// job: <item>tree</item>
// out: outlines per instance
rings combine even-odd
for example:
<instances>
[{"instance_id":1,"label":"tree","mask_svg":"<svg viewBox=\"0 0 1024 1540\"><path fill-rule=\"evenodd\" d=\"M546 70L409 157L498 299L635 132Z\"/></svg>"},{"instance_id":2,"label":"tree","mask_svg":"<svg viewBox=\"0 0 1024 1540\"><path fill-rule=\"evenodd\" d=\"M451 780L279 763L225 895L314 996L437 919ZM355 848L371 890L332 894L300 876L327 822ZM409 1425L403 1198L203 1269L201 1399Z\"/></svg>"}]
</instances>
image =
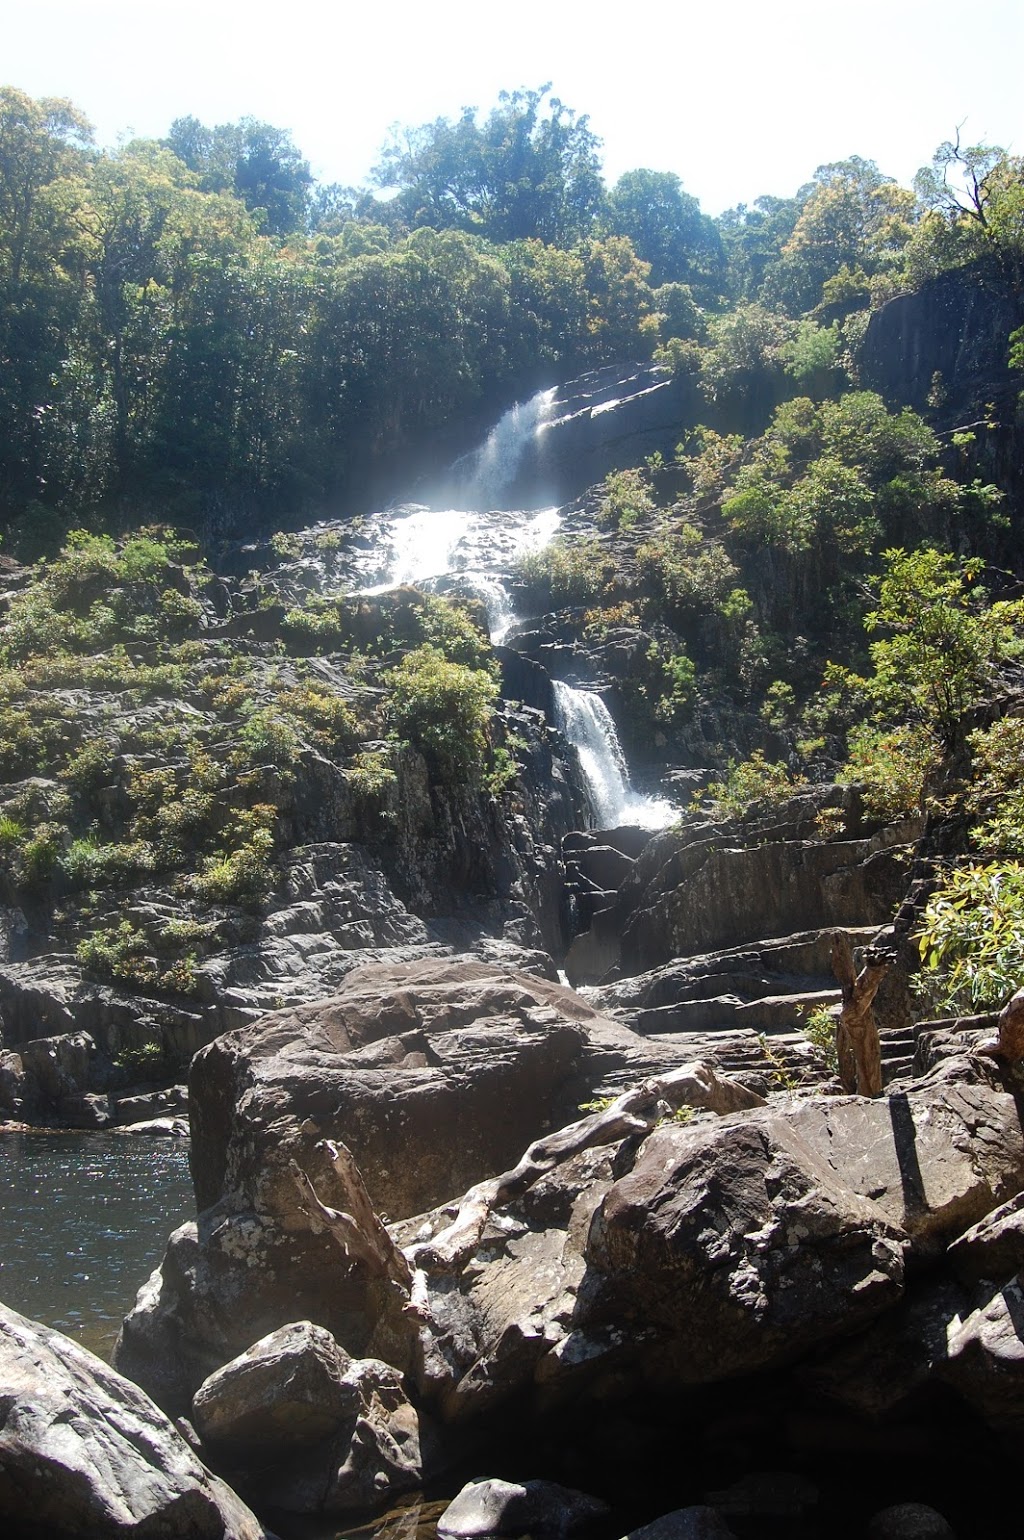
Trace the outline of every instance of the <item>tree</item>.
<instances>
[{"instance_id":1,"label":"tree","mask_svg":"<svg viewBox=\"0 0 1024 1540\"><path fill-rule=\"evenodd\" d=\"M697 199L683 191L679 177L672 173L641 169L625 173L608 194L604 219L610 233L628 238L641 260L650 264L650 282L655 288L669 282L684 282L693 287L703 285L716 292L724 259L721 237L713 221L701 214Z\"/></svg>"},{"instance_id":2,"label":"tree","mask_svg":"<svg viewBox=\"0 0 1024 1540\"><path fill-rule=\"evenodd\" d=\"M604 195L598 157L599 141L589 128L587 116L578 116L544 88L503 94L481 125L474 108L466 108L456 122L444 118L414 129L395 129L373 174L377 187L397 189L397 200L409 224L476 231L499 243L535 238L551 244L566 245L589 232Z\"/></svg>"},{"instance_id":3,"label":"tree","mask_svg":"<svg viewBox=\"0 0 1024 1540\"><path fill-rule=\"evenodd\" d=\"M50 464L54 442L61 438L62 401L77 388L66 371L67 341L86 299L66 194L66 180L85 164L92 131L82 114L64 99L43 98L37 101L12 88L0 89L0 504L16 512L33 500L54 497L59 476Z\"/></svg>"},{"instance_id":4,"label":"tree","mask_svg":"<svg viewBox=\"0 0 1024 1540\"><path fill-rule=\"evenodd\" d=\"M965 713L999 683L1002 671L1024 651L1020 627L1024 617L1024 601L1001 601L989 605L987 592L975 582L975 564L926 546L912 552L894 548L883 553L887 568L880 585L877 606L864 619L868 633L887 632L869 646L875 674L863 684L883 716L919 722L935 732L949 749L961 741Z\"/></svg>"},{"instance_id":5,"label":"tree","mask_svg":"<svg viewBox=\"0 0 1024 1540\"><path fill-rule=\"evenodd\" d=\"M305 229L311 203L313 179L309 166L287 132L250 117L209 129L193 117L175 119L164 143L198 178L202 190L216 192L233 191L253 213L259 215L264 232L277 237Z\"/></svg>"}]
</instances>

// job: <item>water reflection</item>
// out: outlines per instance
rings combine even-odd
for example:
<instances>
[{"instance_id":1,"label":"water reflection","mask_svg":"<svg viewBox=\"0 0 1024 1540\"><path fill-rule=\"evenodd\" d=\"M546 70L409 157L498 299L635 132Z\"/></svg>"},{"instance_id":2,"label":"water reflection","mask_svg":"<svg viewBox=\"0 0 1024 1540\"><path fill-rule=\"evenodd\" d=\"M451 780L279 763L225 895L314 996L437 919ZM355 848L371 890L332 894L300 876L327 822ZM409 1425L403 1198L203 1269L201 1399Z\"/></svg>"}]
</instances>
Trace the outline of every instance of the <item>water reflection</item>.
<instances>
[{"instance_id":1,"label":"water reflection","mask_svg":"<svg viewBox=\"0 0 1024 1540\"><path fill-rule=\"evenodd\" d=\"M0 1300L9 1307L56 1328L108 1359L122 1318L134 1302L136 1292L159 1261L168 1233L194 1213L186 1147L180 1141L97 1133L0 1133Z\"/></svg>"}]
</instances>

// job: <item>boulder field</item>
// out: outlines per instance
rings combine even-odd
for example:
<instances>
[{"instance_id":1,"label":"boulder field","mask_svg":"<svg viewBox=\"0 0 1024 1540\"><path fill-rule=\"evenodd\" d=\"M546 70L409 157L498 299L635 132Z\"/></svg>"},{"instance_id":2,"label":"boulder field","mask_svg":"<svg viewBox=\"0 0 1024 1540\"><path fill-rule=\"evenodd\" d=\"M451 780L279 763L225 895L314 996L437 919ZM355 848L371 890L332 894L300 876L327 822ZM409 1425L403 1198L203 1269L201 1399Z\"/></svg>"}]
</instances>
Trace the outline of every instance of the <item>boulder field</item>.
<instances>
[{"instance_id":1,"label":"boulder field","mask_svg":"<svg viewBox=\"0 0 1024 1540\"><path fill-rule=\"evenodd\" d=\"M879 1447L951 1406L978 1439L1015 1443L1022 1437L1020 1291L1024 1142L1015 1087L979 1046L979 1029L922 1034L919 1072L894 1081L878 1100L836 1094L832 1085L764 1088L763 1071L731 1071L708 1033L702 1060L686 1059L667 1034L647 1039L561 985L493 963L432 959L354 970L333 1000L271 1014L216 1040L196 1057L189 1085L198 1219L178 1230L121 1331L116 1367L197 1432L204 1457L262 1511L356 1512L432 1480L470 1454L484 1463L516 1439L575 1449L568 1472L598 1498L620 1498L624 1486L664 1490L663 1439L625 1441L612 1470L601 1471L608 1434L670 1405L682 1427L702 1414L720 1428L725 1408L785 1406L791 1461L805 1464L815 1416ZM675 1496L698 1505L710 1483L688 1459ZM911 1504L928 1492L881 1483L872 1510ZM862 1533L820 1506L802 1535ZM740 1437L737 1464L716 1459L730 1492L752 1467ZM728 1519L738 1536L765 1534L755 1500L746 1517ZM728 1532L712 1507L707 1533Z\"/></svg>"}]
</instances>

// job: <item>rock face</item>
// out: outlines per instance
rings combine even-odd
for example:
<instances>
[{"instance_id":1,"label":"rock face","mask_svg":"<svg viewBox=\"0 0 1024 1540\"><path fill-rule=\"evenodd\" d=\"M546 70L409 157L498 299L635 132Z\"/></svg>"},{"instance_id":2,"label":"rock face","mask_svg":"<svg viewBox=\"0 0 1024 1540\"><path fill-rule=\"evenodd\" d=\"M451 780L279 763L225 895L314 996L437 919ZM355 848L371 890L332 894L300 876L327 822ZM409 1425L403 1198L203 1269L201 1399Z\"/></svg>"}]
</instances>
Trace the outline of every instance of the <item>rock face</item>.
<instances>
[{"instance_id":1,"label":"rock face","mask_svg":"<svg viewBox=\"0 0 1024 1540\"><path fill-rule=\"evenodd\" d=\"M596 1217L587 1255L606 1280L597 1319L630 1321L634 1334L650 1339L642 1354L646 1374L669 1383L703 1382L784 1362L838 1331L852 1329L896 1301L902 1292L905 1239L875 1206L839 1184L783 1118L767 1112L697 1126L659 1129L648 1139L632 1172L610 1188Z\"/></svg>"},{"instance_id":2,"label":"rock face","mask_svg":"<svg viewBox=\"0 0 1024 1540\"><path fill-rule=\"evenodd\" d=\"M343 994L315 1005L273 1014L208 1046L193 1064L190 1097L197 1206L203 1210L228 1194L259 1211L286 1212L295 1207L290 1178L287 1197L279 1191L283 1148L303 1159L319 1137L340 1137L352 1152L373 1199L394 1219L450 1199L484 1176L513 1164L533 1137L574 1117L579 1100L670 1060L666 1051L648 1047L628 1029L602 1017L569 989L483 962L441 960L367 968L349 975Z\"/></svg>"},{"instance_id":3,"label":"rock face","mask_svg":"<svg viewBox=\"0 0 1024 1540\"><path fill-rule=\"evenodd\" d=\"M222 1483L204 1468L169 1421L141 1391L88 1352L50 1330L0 1306L0 1513L11 1527L8 1532L29 1537L116 1536L187 1536L199 1540L262 1540L265 1531L247 1507Z\"/></svg>"},{"instance_id":4,"label":"rock face","mask_svg":"<svg viewBox=\"0 0 1024 1540\"><path fill-rule=\"evenodd\" d=\"M574 938L565 962L572 983L598 984L612 970L635 976L675 960L722 952L794 933L887 924L903 898L919 824L915 819L887 827L866 824L854 789L824 786L793 797L769 814L721 825L691 820L646 842L629 871L620 866L617 890L604 895L586 931ZM816 835L816 818L824 807L843 813L845 837L824 842Z\"/></svg>"},{"instance_id":5,"label":"rock face","mask_svg":"<svg viewBox=\"0 0 1024 1540\"><path fill-rule=\"evenodd\" d=\"M207 1379L193 1398L193 1421L205 1445L228 1462L236 1480L241 1480L255 1501L288 1511L338 1513L369 1508L386 1498L420 1486L423 1477L418 1417L403 1392L400 1375L388 1365L374 1360L351 1360L327 1331L308 1322L296 1322L270 1334Z\"/></svg>"},{"instance_id":6,"label":"rock face","mask_svg":"<svg viewBox=\"0 0 1024 1540\"><path fill-rule=\"evenodd\" d=\"M339 1138L352 1150L374 1202L394 1219L454 1198L469 1184L513 1164L532 1139L577 1117L579 1102L614 1092L678 1061L672 1052L601 1016L569 989L492 963L428 961L391 968L374 966L350 975L343 993L322 1005L275 1014L218 1040L196 1058L191 1079L192 1165L200 1218L171 1236L162 1266L145 1287L121 1334L115 1361L166 1406L183 1411L201 1380L267 1333L301 1315L328 1328L354 1356L366 1353L380 1305L360 1268L345 1267L322 1224L308 1212L293 1167L306 1173L323 1203L345 1207L320 1141Z\"/></svg>"}]
</instances>

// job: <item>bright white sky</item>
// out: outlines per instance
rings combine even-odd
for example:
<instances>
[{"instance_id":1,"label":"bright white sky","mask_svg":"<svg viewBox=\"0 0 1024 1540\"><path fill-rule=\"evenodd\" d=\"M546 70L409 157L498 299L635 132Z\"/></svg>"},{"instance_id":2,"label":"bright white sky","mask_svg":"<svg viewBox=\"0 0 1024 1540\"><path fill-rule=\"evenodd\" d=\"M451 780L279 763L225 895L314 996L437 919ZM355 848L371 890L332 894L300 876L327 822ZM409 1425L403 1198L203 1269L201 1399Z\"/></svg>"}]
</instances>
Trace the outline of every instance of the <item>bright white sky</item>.
<instances>
[{"instance_id":1,"label":"bright white sky","mask_svg":"<svg viewBox=\"0 0 1024 1540\"><path fill-rule=\"evenodd\" d=\"M589 119L602 139L607 180L638 166L675 171L709 214L765 193L789 195L823 162L859 153L905 184L961 121L965 143L990 142L1024 152L1021 118L1024 71L1024 0L649 0L627 5L621 0L523 0L498 7L483 0L273 0L0 0L0 81L33 95L69 96L94 122L100 144L112 145L122 136L161 137L175 116L193 115L210 125L250 115L289 131L319 180L358 184L366 177L392 123L414 124L493 104L500 90L553 83L555 95Z\"/></svg>"}]
</instances>

